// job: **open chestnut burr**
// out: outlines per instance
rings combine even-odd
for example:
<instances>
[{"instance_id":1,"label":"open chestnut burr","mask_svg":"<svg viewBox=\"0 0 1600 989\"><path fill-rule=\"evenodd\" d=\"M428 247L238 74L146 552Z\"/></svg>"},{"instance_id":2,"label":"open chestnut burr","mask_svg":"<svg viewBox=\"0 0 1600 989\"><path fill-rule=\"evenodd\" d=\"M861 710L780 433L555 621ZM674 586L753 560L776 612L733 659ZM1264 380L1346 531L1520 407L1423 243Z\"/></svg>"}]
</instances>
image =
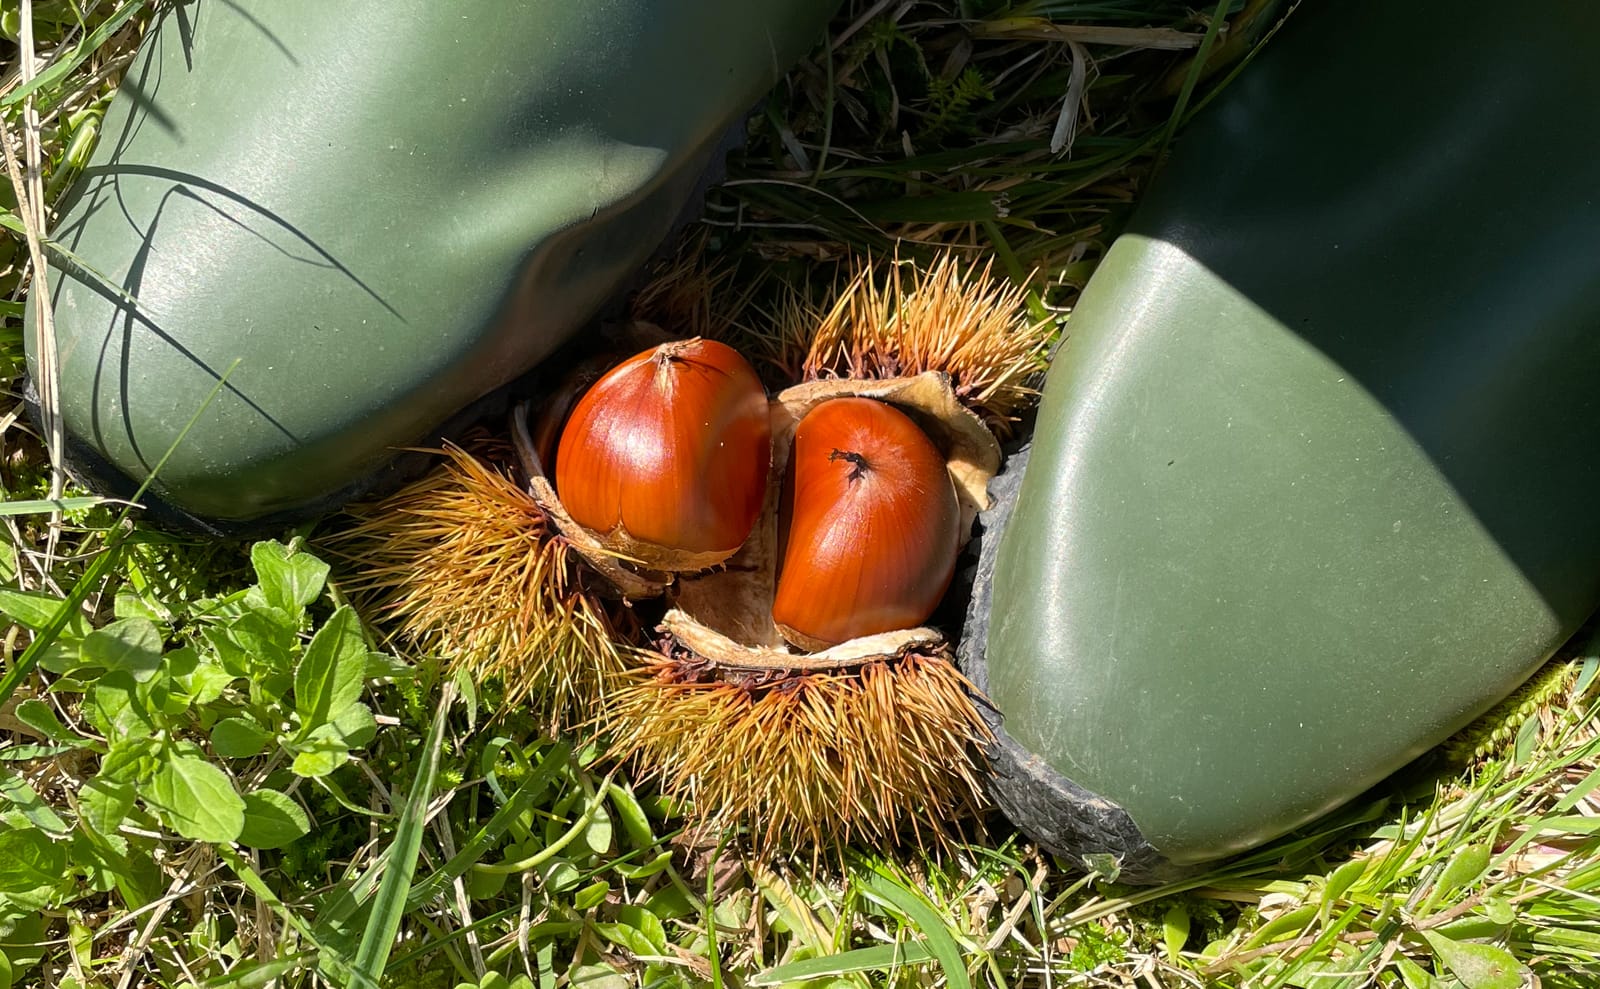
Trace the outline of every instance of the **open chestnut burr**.
<instances>
[{"instance_id":1,"label":"open chestnut burr","mask_svg":"<svg viewBox=\"0 0 1600 989\"><path fill-rule=\"evenodd\" d=\"M403 634L470 668L560 712L555 725L600 738L607 754L688 807L694 822L743 828L758 850L939 836L982 802L978 765L988 734L969 684L951 662L953 629L930 628L1002 457L996 435L1029 402L1050 326L1024 316L1021 290L948 258L923 271L864 269L819 310L797 296L769 310L720 309L703 269L680 269L641 291L635 317L682 331L677 341L644 321L628 325L603 365L591 360L512 415L509 442L490 438L452 456L440 473L365 511L346 555L366 562L365 598L401 621ZM741 350L781 389L769 399Z\"/></svg>"}]
</instances>

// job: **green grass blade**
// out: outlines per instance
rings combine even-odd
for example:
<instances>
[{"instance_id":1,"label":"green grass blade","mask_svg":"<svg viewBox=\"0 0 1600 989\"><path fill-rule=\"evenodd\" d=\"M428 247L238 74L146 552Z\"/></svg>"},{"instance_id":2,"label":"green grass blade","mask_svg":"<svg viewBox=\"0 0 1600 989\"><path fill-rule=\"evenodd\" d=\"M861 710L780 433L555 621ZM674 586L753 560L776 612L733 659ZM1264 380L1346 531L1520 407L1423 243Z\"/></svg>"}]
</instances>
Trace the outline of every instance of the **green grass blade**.
<instances>
[{"instance_id":1,"label":"green grass blade","mask_svg":"<svg viewBox=\"0 0 1600 989\"><path fill-rule=\"evenodd\" d=\"M1180 124L1207 62L1221 27L1224 23L1232 0L1221 0L1215 9L1201 44L1194 56L1156 154L1156 160L1158 164L1164 160L1168 148Z\"/></svg>"},{"instance_id":2,"label":"green grass blade","mask_svg":"<svg viewBox=\"0 0 1600 989\"><path fill-rule=\"evenodd\" d=\"M970 989L970 983L960 946L948 931L946 922L920 897L881 874L871 874L864 879L864 891L868 896L904 914L924 934L924 946L938 962L943 970L950 989Z\"/></svg>"},{"instance_id":3,"label":"green grass blade","mask_svg":"<svg viewBox=\"0 0 1600 989\"><path fill-rule=\"evenodd\" d=\"M70 75L74 69L97 51L132 17L144 11L146 2L132 2L113 14L85 38L76 45L71 56L58 59L28 83L13 90L0 100L0 107L10 107L19 104L31 94L44 87L53 85Z\"/></svg>"},{"instance_id":4,"label":"green grass blade","mask_svg":"<svg viewBox=\"0 0 1600 989\"><path fill-rule=\"evenodd\" d=\"M939 959L924 943L912 942L900 944L887 944L852 950L835 955L789 963L762 971L747 981L746 985L753 987L774 986L859 972L889 969L904 965L925 963Z\"/></svg>"},{"instance_id":5,"label":"green grass blade","mask_svg":"<svg viewBox=\"0 0 1600 989\"><path fill-rule=\"evenodd\" d=\"M381 978L400 926L421 846L426 812L437 776L448 712L455 695L454 685L446 683L433 723L424 746L422 767L415 779L391 843L389 860L353 963L354 972L376 982Z\"/></svg>"},{"instance_id":6,"label":"green grass blade","mask_svg":"<svg viewBox=\"0 0 1600 989\"><path fill-rule=\"evenodd\" d=\"M476 834L437 870L412 888L407 898L407 909L418 909L442 892L451 882L471 869L486 852L491 851L500 837L546 787L549 781L571 756L570 742L560 741L544 754L534 772L523 781L507 801Z\"/></svg>"},{"instance_id":7,"label":"green grass blade","mask_svg":"<svg viewBox=\"0 0 1600 989\"><path fill-rule=\"evenodd\" d=\"M8 502L0 502L0 517L36 514L47 514L58 511L66 512L87 509L103 503L108 500L97 496L85 496L54 499L39 499Z\"/></svg>"}]
</instances>

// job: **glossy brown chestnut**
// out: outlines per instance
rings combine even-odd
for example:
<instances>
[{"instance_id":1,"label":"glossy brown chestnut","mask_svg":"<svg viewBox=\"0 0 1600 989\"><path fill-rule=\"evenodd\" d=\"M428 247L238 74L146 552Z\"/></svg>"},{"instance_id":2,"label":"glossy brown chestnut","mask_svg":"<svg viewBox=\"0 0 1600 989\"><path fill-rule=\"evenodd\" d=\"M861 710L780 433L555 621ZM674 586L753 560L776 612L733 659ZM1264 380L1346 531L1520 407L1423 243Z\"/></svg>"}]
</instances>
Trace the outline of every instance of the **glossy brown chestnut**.
<instances>
[{"instance_id":1,"label":"glossy brown chestnut","mask_svg":"<svg viewBox=\"0 0 1600 989\"><path fill-rule=\"evenodd\" d=\"M913 627L927 620L950 584L960 546L960 510L945 459L928 437L904 412L875 399L852 397L827 400L810 411L797 425L784 501L787 507L787 535L772 614L783 636L801 648L816 649L864 635Z\"/></svg>"},{"instance_id":2,"label":"glossy brown chestnut","mask_svg":"<svg viewBox=\"0 0 1600 989\"><path fill-rule=\"evenodd\" d=\"M663 344L630 358L603 376L578 402L561 433L555 463L555 489L571 519L597 535L611 549L661 569L699 569L731 556L746 540L763 505L771 454L771 430L766 394L755 372L736 351L719 342L697 338Z\"/></svg>"}]
</instances>

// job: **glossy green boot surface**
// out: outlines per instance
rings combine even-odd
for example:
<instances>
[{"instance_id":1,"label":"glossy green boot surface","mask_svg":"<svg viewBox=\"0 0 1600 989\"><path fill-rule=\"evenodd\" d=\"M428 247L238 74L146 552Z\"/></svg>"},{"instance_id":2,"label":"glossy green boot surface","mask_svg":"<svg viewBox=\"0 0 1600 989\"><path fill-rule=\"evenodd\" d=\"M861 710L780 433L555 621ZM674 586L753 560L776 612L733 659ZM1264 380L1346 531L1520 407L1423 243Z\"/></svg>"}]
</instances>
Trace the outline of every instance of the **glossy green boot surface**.
<instances>
[{"instance_id":1,"label":"glossy green boot surface","mask_svg":"<svg viewBox=\"0 0 1600 989\"><path fill-rule=\"evenodd\" d=\"M201 0L176 6L148 36L106 119L100 145L54 233L81 262L53 282L64 416L77 463L124 489L145 478L224 374L226 385L158 477L153 495L180 512L223 523L309 512L350 494L403 447L428 440L454 413L538 364L611 300L667 234L728 128L818 39L836 3L810 0L604 0L412 0L351 4L306 0Z\"/></svg>"},{"instance_id":2,"label":"glossy green boot surface","mask_svg":"<svg viewBox=\"0 0 1600 989\"><path fill-rule=\"evenodd\" d=\"M1600 129L1573 124L1573 108L1600 106L1600 64L1575 40L1600 30L1600 8L1581 4L1533 4L1509 19L1489 3L1307 1L1267 49L1182 136L1172 161L1084 293L1052 370L1024 470L1012 463L978 589L987 646L968 655L1009 736L997 750L997 798L1022 826L1068 854L1105 851L1123 858L1130 878L1155 878L1262 843L1347 801L1463 726L1531 674L1600 604Z\"/></svg>"}]
</instances>

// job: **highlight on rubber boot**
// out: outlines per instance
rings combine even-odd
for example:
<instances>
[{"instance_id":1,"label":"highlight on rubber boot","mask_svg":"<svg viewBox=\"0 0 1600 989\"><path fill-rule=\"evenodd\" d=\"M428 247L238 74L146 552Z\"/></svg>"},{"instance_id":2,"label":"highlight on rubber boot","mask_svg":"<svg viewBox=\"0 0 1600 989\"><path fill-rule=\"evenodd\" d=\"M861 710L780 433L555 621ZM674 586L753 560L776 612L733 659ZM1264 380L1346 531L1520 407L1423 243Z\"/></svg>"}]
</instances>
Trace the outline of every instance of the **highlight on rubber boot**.
<instances>
[{"instance_id":1,"label":"highlight on rubber boot","mask_svg":"<svg viewBox=\"0 0 1600 989\"><path fill-rule=\"evenodd\" d=\"M1026 315L1022 290L947 257L926 267L873 263L819 301L785 288L772 309L756 309L691 254L638 295L631 321L614 327L538 401L518 405L503 428L453 450L434 472L385 499L351 506L354 525L335 527L327 548L347 562L348 585L372 617L391 622L401 636L542 711L554 726L582 731L685 807L698 824L744 829L757 850L801 849L831 855L853 840L888 844L908 835L935 842L981 807L982 749L990 739L969 684L950 661L963 610L951 587L959 558L1001 459L999 440L1031 404L1053 322Z\"/></svg>"},{"instance_id":2,"label":"highlight on rubber boot","mask_svg":"<svg viewBox=\"0 0 1600 989\"><path fill-rule=\"evenodd\" d=\"M475 404L547 357L622 291L674 225L733 128L790 63L819 40L835 3L806 0L627 1L602 5L551 0L412 0L352 6L309 0L202 0L171 5L147 35L102 126L103 139L65 207L55 235L72 263L50 285L60 357L59 392L71 469L98 488L126 497L171 450L145 500L202 526L266 529L325 510L379 483L400 449L451 434L486 411ZM30 373L41 373L28 317ZM338 64L337 84L321 68Z\"/></svg>"},{"instance_id":3,"label":"highlight on rubber boot","mask_svg":"<svg viewBox=\"0 0 1600 989\"><path fill-rule=\"evenodd\" d=\"M1600 11L1566 6L1529 9L1512 23L1366 0L1306 5L1186 132L1125 233L1110 250L1068 321L1069 342L1055 359L1028 450L1008 460L985 529L978 585L963 642L963 668L994 704L991 792L1022 828L1074 860L1099 852L1116 857L1126 879L1154 880L1267 841L1349 800L1462 727L1530 676L1600 605L1600 391L1599 203L1592 194L1600 136L1568 127L1562 107L1600 104L1600 70L1569 38L1600 27ZM1486 50L1520 83L1488 100L1466 83ZM1406 41L1426 26L1443 30L1424 50Z\"/></svg>"}]
</instances>

